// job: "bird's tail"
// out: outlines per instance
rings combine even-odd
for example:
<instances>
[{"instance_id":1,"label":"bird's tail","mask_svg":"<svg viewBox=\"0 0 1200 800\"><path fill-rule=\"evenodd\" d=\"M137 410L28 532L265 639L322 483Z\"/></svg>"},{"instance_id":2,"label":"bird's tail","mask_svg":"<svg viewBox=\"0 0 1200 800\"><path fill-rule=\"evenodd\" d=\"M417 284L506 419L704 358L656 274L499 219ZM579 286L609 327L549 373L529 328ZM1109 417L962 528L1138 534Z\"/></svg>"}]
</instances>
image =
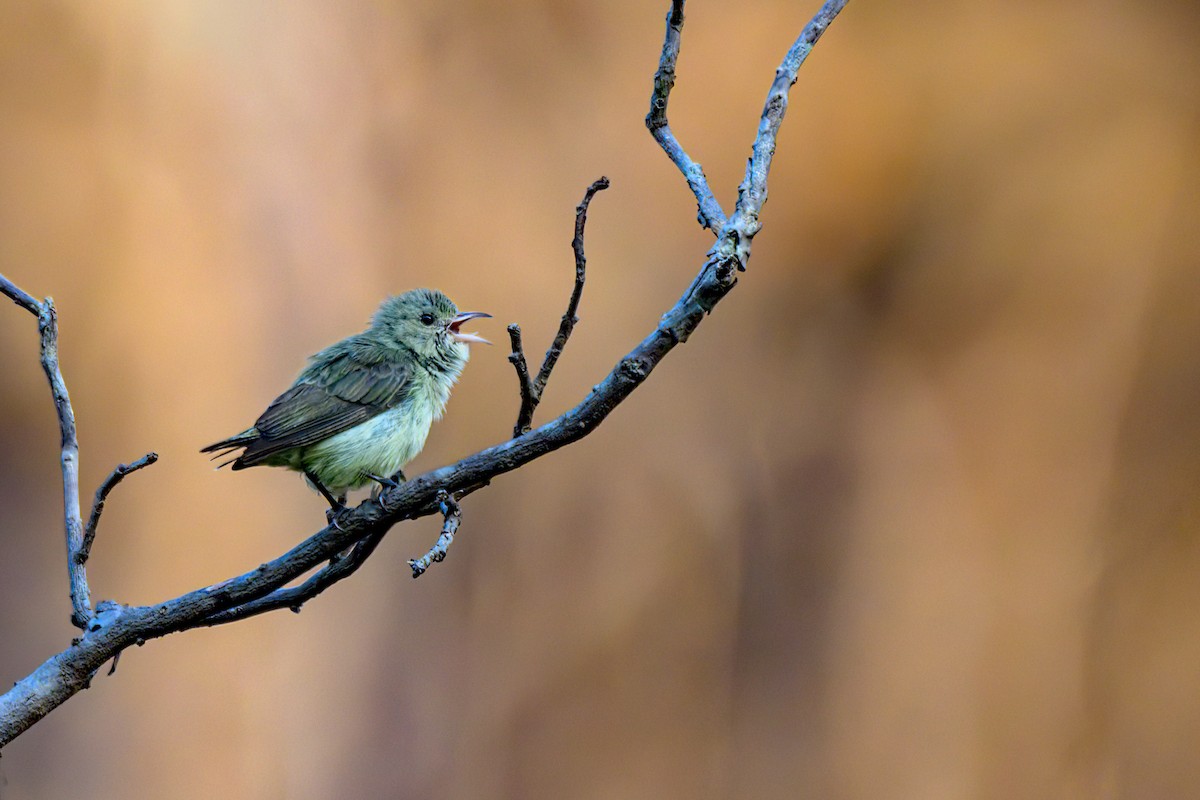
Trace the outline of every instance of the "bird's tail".
<instances>
[{"instance_id":1,"label":"bird's tail","mask_svg":"<svg viewBox=\"0 0 1200 800\"><path fill-rule=\"evenodd\" d=\"M233 436L201 448L200 453L213 453L212 460L230 455L235 451L246 447L258 438L258 432L252 428ZM236 457L219 463L216 468L219 469L236 461Z\"/></svg>"}]
</instances>

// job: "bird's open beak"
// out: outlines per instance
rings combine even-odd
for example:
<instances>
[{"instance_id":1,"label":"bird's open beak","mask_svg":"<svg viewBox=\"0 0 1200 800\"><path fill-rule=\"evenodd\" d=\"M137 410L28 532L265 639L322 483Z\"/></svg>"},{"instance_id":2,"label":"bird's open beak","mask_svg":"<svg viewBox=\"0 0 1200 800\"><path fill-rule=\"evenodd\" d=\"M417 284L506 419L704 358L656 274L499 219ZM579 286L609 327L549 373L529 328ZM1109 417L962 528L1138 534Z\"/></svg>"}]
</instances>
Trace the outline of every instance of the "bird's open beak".
<instances>
[{"instance_id":1,"label":"bird's open beak","mask_svg":"<svg viewBox=\"0 0 1200 800\"><path fill-rule=\"evenodd\" d=\"M448 329L452 337L457 341L468 343L476 343L490 344L492 343L474 333L463 332L459 330L462 324L472 319L479 318L491 318L492 315L484 312L463 312L454 317L450 323Z\"/></svg>"}]
</instances>

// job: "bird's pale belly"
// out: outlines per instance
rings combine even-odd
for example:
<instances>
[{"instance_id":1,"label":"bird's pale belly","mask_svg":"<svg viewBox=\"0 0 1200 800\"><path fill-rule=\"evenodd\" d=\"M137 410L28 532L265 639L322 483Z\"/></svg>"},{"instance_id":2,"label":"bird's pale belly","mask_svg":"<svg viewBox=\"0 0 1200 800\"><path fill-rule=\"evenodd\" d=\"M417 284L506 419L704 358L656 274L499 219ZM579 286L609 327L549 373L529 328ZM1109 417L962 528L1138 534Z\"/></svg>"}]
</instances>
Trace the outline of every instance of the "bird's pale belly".
<instances>
[{"instance_id":1,"label":"bird's pale belly","mask_svg":"<svg viewBox=\"0 0 1200 800\"><path fill-rule=\"evenodd\" d=\"M434 410L429 404L410 401L378 415L368 421L306 448L300 458L302 467L313 473L330 491L337 493L362 486L369 482L368 473L382 477L389 477L397 472L417 455L424 445L434 418Z\"/></svg>"}]
</instances>

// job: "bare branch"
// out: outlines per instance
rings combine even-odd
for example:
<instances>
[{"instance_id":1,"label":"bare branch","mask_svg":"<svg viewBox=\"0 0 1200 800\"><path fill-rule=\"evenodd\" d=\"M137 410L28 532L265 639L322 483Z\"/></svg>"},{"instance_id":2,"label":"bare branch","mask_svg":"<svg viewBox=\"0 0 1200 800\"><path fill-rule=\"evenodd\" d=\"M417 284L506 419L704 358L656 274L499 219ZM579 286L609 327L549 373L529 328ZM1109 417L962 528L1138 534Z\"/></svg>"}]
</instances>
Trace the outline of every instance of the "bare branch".
<instances>
[{"instance_id":1,"label":"bare branch","mask_svg":"<svg viewBox=\"0 0 1200 800\"><path fill-rule=\"evenodd\" d=\"M445 489L438 491L437 501L444 518L442 530L436 542L426 554L417 559L412 559L408 561L414 579L419 578L434 563L439 563L445 559L448 549L461 522L461 508L455 500Z\"/></svg>"},{"instance_id":2,"label":"bare branch","mask_svg":"<svg viewBox=\"0 0 1200 800\"><path fill-rule=\"evenodd\" d=\"M669 125L666 112L670 93L674 86L676 75L676 64L680 48L682 27L684 20L684 0L674 0L666 18L666 31L659 66L655 74L650 106L645 122L652 135L666 153L684 175L698 203L697 218L702 227L717 233L724 227L726 220L723 210L713 194L700 164L692 160L680 144Z\"/></svg>"},{"instance_id":3,"label":"bare branch","mask_svg":"<svg viewBox=\"0 0 1200 800\"><path fill-rule=\"evenodd\" d=\"M578 321L577 312L586 276L586 258L584 248L584 235L588 208L592 199L597 192L609 188L610 183L607 177L602 176L588 187L583 198L576 208L576 217L572 246L575 258L576 274L574 287L557 333L544 358L542 365L534 382L535 395L539 402L552 371Z\"/></svg>"},{"instance_id":4,"label":"bare branch","mask_svg":"<svg viewBox=\"0 0 1200 800\"><path fill-rule=\"evenodd\" d=\"M89 520L85 528L82 545L74 557L80 565L85 564L90 556L90 552L96 533L96 529L108 495L115 486L119 483L129 474L152 464L158 460L159 456L155 452L151 452L129 464L119 464L102 483L97 490Z\"/></svg>"},{"instance_id":5,"label":"bare branch","mask_svg":"<svg viewBox=\"0 0 1200 800\"><path fill-rule=\"evenodd\" d=\"M0 748L83 688L100 667L128 647L178 631L228 621L275 608L294 606L356 569L390 528L402 521L441 512L444 517L443 536L448 544L458 526L457 511L446 501L483 487L495 478L589 435L640 385L675 346L686 339L736 283L736 268L745 265L758 224L757 215L766 197L766 179L776 135L795 73L818 37L847 0L829 0L787 54L770 92L734 218L720 223L719 239L690 285L646 337L622 358L579 404L547 424L446 466L381 491L377 498L368 499L281 556L249 572L153 606L128 607L104 602L69 648L49 659L0 697ZM683 0L673 0L662 64L655 79L655 98L661 95L664 126L666 98L673 78ZM354 545L350 555L327 565L296 589L282 588ZM0 290L31 312L37 302L2 281ZM39 320L46 319L45 329L54 332L53 305L48 301L39 308ZM692 184L688 163L671 156ZM60 419L69 409L63 386ZM69 459L64 448L64 480ZM69 556L80 549L69 545ZM69 436L74 441L73 416Z\"/></svg>"},{"instance_id":6,"label":"bare branch","mask_svg":"<svg viewBox=\"0 0 1200 800\"><path fill-rule=\"evenodd\" d=\"M520 326L514 322L506 327L509 335L513 351L507 358L514 366L518 378L521 403L513 433L514 437L527 433L530 428L534 411L540 399L531 379L522 343L522 336Z\"/></svg>"},{"instance_id":7,"label":"bare branch","mask_svg":"<svg viewBox=\"0 0 1200 800\"><path fill-rule=\"evenodd\" d=\"M41 306L38 325L41 338L41 362L51 388L61 431L61 449L60 460L63 483L64 513L68 568L72 606L71 622L81 629L85 628L92 615L88 583L84 566L76 557L82 548L83 530L79 497L79 453L75 419L68 392L59 366L57 314L52 299L47 297Z\"/></svg>"}]
</instances>

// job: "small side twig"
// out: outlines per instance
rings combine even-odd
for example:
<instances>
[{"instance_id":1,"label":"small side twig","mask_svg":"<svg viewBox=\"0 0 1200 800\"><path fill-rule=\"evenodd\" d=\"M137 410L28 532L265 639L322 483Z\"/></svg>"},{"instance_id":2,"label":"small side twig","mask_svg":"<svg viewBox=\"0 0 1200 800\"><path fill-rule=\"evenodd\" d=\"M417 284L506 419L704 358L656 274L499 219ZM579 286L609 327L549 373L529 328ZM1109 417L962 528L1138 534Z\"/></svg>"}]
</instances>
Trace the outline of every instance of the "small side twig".
<instances>
[{"instance_id":1,"label":"small side twig","mask_svg":"<svg viewBox=\"0 0 1200 800\"><path fill-rule=\"evenodd\" d=\"M433 563L443 561L447 554L448 548L452 542L461 521L461 508L447 490L441 489L436 496L444 518L442 530L436 542L425 555L408 561L414 579L419 578Z\"/></svg>"},{"instance_id":2,"label":"small side twig","mask_svg":"<svg viewBox=\"0 0 1200 800\"><path fill-rule=\"evenodd\" d=\"M151 452L129 464L119 464L100 485L96 492L94 502L89 520L85 527L83 539L80 549L75 555L75 560L81 565L87 563L96 533L96 529L108 495L116 485L122 481L129 474L155 463L159 457L157 453Z\"/></svg>"},{"instance_id":3,"label":"small side twig","mask_svg":"<svg viewBox=\"0 0 1200 800\"><path fill-rule=\"evenodd\" d=\"M529 373L528 367L522 344L522 333L519 325L513 322L507 328L513 350L507 359L513 364L518 378L521 403L514 429L514 437L519 436L530 429L534 411L540 399L540 393L535 389Z\"/></svg>"},{"instance_id":4,"label":"small side twig","mask_svg":"<svg viewBox=\"0 0 1200 800\"><path fill-rule=\"evenodd\" d=\"M722 209L709 186L701 165L690 158L671 129L667 119L667 107L670 93L674 86L676 75L675 69L680 49L682 28L684 20L684 0L673 0L666 18L666 31L659 66L655 74L649 112L645 120L648 129L663 150L683 174L698 204L697 218L702 227L711 230L715 235L726 224L726 218Z\"/></svg>"},{"instance_id":5,"label":"small side twig","mask_svg":"<svg viewBox=\"0 0 1200 800\"><path fill-rule=\"evenodd\" d=\"M534 389L539 400L552 371L578 321L577 312L583 289L586 276L586 259L584 247L584 235L588 208L593 197L598 192L609 188L611 182L603 175L588 187L583 198L576 208L576 216L572 248L574 253L576 270L575 284L566 309L562 317L559 329L550 347L546 352L543 363L534 382Z\"/></svg>"},{"instance_id":6,"label":"small side twig","mask_svg":"<svg viewBox=\"0 0 1200 800\"><path fill-rule=\"evenodd\" d=\"M602 176L588 187L583 198L576 208L574 235L572 242L576 270L575 283L557 333L546 353L536 378L531 379L522 344L520 327L513 323L507 328L514 351L508 356L517 373L521 398L521 404L514 430L514 437L519 437L531 429L533 414L540 401L551 374L571 335L578 320L577 313L586 277L586 258L584 246L584 235L588 208L595 193L611 187L608 177Z\"/></svg>"},{"instance_id":7,"label":"small side twig","mask_svg":"<svg viewBox=\"0 0 1200 800\"><path fill-rule=\"evenodd\" d=\"M0 292L11 299L15 303L24 308L36 317L40 316L41 310L41 303L24 291L10 282L2 275L0 275Z\"/></svg>"}]
</instances>

